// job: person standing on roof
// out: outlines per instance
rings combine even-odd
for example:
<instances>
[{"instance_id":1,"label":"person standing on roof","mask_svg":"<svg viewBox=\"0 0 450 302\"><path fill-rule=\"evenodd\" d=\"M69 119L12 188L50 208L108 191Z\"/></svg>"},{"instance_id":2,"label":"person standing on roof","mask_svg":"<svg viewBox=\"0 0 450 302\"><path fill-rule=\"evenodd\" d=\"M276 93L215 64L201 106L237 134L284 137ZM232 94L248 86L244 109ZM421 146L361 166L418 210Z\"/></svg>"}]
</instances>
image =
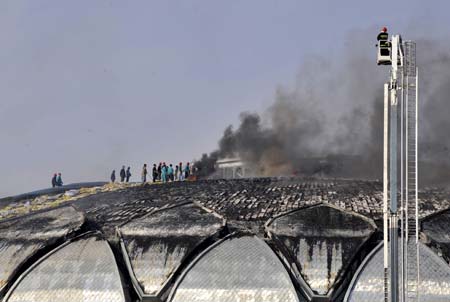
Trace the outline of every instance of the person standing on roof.
<instances>
[{"instance_id":1,"label":"person standing on roof","mask_svg":"<svg viewBox=\"0 0 450 302\"><path fill-rule=\"evenodd\" d=\"M168 177L169 181L173 181L174 179L174 170L172 164L170 164L168 168Z\"/></svg>"},{"instance_id":2,"label":"person standing on roof","mask_svg":"<svg viewBox=\"0 0 450 302\"><path fill-rule=\"evenodd\" d=\"M162 163L160 162L157 169L158 175L157 179L160 180L161 180L162 167Z\"/></svg>"},{"instance_id":3,"label":"person standing on roof","mask_svg":"<svg viewBox=\"0 0 450 302\"><path fill-rule=\"evenodd\" d=\"M164 184L167 180L167 167L165 163L164 162L161 168L161 180Z\"/></svg>"},{"instance_id":4,"label":"person standing on roof","mask_svg":"<svg viewBox=\"0 0 450 302\"><path fill-rule=\"evenodd\" d=\"M51 181L52 185L53 188L57 186L57 180L56 182L57 176L57 175L55 172L54 174Z\"/></svg>"},{"instance_id":5,"label":"person standing on roof","mask_svg":"<svg viewBox=\"0 0 450 302\"><path fill-rule=\"evenodd\" d=\"M184 179L184 172L182 167L182 163L180 161L179 166L179 181L183 181Z\"/></svg>"},{"instance_id":6,"label":"person standing on roof","mask_svg":"<svg viewBox=\"0 0 450 302\"><path fill-rule=\"evenodd\" d=\"M130 167L128 167L126 171L126 182L128 183L132 174L131 175Z\"/></svg>"},{"instance_id":7,"label":"person standing on roof","mask_svg":"<svg viewBox=\"0 0 450 302\"><path fill-rule=\"evenodd\" d=\"M187 162L186 165L184 172L185 172L185 179L189 179L188 178L190 175L190 169L189 162Z\"/></svg>"},{"instance_id":8,"label":"person standing on roof","mask_svg":"<svg viewBox=\"0 0 450 302\"><path fill-rule=\"evenodd\" d=\"M157 169L156 164L153 164L152 175L153 179L153 183L155 183L158 177L158 173Z\"/></svg>"},{"instance_id":9,"label":"person standing on roof","mask_svg":"<svg viewBox=\"0 0 450 302\"><path fill-rule=\"evenodd\" d=\"M125 166L122 166L122 169L120 171L120 176L121 182L125 182L124 181L126 177L126 175Z\"/></svg>"},{"instance_id":10,"label":"person standing on roof","mask_svg":"<svg viewBox=\"0 0 450 302\"><path fill-rule=\"evenodd\" d=\"M147 170L147 166L145 163L142 170L141 178L142 176L142 183L145 183L146 182L147 172L148 174Z\"/></svg>"},{"instance_id":11,"label":"person standing on roof","mask_svg":"<svg viewBox=\"0 0 450 302\"><path fill-rule=\"evenodd\" d=\"M179 180L179 167L180 166L176 165L174 175L174 179L175 181Z\"/></svg>"},{"instance_id":12,"label":"person standing on roof","mask_svg":"<svg viewBox=\"0 0 450 302\"><path fill-rule=\"evenodd\" d=\"M58 175L56 179L56 185L59 186L63 186L63 182L62 180L61 173L58 173Z\"/></svg>"},{"instance_id":13,"label":"person standing on roof","mask_svg":"<svg viewBox=\"0 0 450 302\"><path fill-rule=\"evenodd\" d=\"M115 170L113 170L110 177L112 183L114 183L116 179L115 172Z\"/></svg>"}]
</instances>

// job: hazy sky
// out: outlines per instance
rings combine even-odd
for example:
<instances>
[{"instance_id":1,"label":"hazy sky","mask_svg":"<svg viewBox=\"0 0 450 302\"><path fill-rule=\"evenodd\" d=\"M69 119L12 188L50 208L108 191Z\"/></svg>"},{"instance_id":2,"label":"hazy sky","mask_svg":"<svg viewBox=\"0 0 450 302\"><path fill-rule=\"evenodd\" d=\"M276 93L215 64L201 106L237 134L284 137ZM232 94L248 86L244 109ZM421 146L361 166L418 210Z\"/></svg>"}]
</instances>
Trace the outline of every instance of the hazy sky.
<instances>
[{"instance_id":1,"label":"hazy sky","mask_svg":"<svg viewBox=\"0 0 450 302\"><path fill-rule=\"evenodd\" d=\"M339 51L355 32L385 25L414 39L414 29L429 25L431 34L450 28L449 13L450 6L444 1L329 1L247 0L235 1L187 0L119 1L1 0L0 5L0 120L1 158L0 197L47 187L53 172L62 172L65 183L108 179L112 169L119 170L122 164L132 167L133 179L138 180L142 163L188 161L214 149L225 127L231 123L236 124L241 111L262 111L271 104L277 85L292 86L299 67L307 56L318 55L339 59ZM367 49L374 52L376 31L367 38Z\"/></svg>"}]
</instances>

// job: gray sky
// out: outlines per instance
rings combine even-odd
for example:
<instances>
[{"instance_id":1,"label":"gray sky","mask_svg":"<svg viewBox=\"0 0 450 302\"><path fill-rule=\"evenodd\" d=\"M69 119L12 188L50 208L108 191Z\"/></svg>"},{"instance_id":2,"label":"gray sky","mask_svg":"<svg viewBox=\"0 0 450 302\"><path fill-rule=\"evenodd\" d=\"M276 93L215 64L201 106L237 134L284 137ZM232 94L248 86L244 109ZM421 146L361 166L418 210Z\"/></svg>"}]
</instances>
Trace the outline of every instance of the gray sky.
<instances>
[{"instance_id":1,"label":"gray sky","mask_svg":"<svg viewBox=\"0 0 450 302\"><path fill-rule=\"evenodd\" d=\"M47 187L54 172L62 172L65 183L108 179L112 168L119 170L122 164L131 166L134 180L138 180L142 163L188 161L214 149L225 127L231 123L236 124L241 111L262 111L272 103L277 85L293 85L299 67L306 57L314 55L338 57L339 51L355 32L385 25L412 38L416 29L426 25L434 36L450 28L448 19L449 5L444 1L271 1L255 0L233 1L188 0L180 1L118 1L1 0L0 5L0 120L1 157L0 197ZM367 49L374 52L376 31L367 40Z\"/></svg>"}]
</instances>

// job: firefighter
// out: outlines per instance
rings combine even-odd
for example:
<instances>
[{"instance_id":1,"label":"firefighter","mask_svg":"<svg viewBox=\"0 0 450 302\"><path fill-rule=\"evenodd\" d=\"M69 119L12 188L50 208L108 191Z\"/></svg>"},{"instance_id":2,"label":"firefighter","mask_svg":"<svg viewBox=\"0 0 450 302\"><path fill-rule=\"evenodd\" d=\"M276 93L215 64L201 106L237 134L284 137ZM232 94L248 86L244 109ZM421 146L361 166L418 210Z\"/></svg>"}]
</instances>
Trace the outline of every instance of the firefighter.
<instances>
[{"instance_id":1,"label":"firefighter","mask_svg":"<svg viewBox=\"0 0 450 302\"><path fill-rule=\"evenodd\" d=\"M391 44L388 40L389 36L387 32L387 28L385 27L383 27L377 37L380 49L380 54L383 55L389 55L390 53Z\"/></svg>"},{"instance_id":2,"label":"firefighter","mask_svg":"<svg viewBox=\"0 0 450 302\"><path fill-rule=\"evenodd\" d=\"M391 42L387 39L389 39L389 36L387 32L387 28L383 27L377 37L378 43L377 65L391 65Z\"/></svg>"},{"instance_id":3,"label":"firefighter","mask_svg":"<svg viewBox=\"0 0 450 302\"><path fill-rule=\"evenodd\" d=\"M383 27L377 37L377 40L380 41L387 41L389 36L387 32L387 28L385 27Z\"/></svg>"}]
</instances>

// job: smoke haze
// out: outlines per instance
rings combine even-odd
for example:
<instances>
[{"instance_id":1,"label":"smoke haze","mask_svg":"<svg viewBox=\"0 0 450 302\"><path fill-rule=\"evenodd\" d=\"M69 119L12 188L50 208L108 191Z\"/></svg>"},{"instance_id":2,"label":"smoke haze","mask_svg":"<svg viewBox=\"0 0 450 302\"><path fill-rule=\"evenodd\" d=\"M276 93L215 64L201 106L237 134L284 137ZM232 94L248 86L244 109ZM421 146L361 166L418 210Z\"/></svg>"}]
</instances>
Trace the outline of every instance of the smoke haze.
<instances>
[{"instance_id":1,"label":"smoke haze","mask_svg":"<svg viewBox=\"0 0 450 302\"><path fill-rule=\"evenodd\" d=\"M225 157L240 157L257 176L300 175L311 175L351 177L375 179L382 177L383 105L383 82L388 80L389 67L377 67L374 59L375 47L369 51L366 46L374 41L366 41L367 35L362 34L356 38L349 39L342 50L339 60L330 61L326 58L314 57L308 59L300 69L294 87L280 87L276 90L274 103L262 114L247 112L241 113L239 126L235 129L231 126L225 129L223 136L219 141L219 149L208 156L204 155L198 166L209 173L213 172L215 159ZM420 95L419 148L421 181L425 184L446 184L450 178L448 151L450 147L448 132L450 128L450 113L448 100L450 95L450 59L448 48L434 41L417 40L417 48L420 83L419 87Z\"/></svg>"}]
</instances>

